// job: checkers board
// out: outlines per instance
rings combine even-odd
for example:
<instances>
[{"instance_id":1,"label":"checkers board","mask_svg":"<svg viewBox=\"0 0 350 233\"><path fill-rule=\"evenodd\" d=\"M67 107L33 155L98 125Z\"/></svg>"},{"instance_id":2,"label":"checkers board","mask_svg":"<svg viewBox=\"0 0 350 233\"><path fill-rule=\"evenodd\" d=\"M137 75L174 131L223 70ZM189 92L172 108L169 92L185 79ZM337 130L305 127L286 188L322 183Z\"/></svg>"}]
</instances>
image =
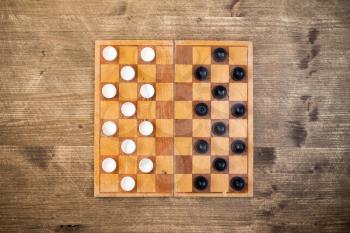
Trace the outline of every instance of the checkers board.
<instances>
[{"instance_id":1,"label":"checkers board","mask_svg":"<svg viewBox=\"0 0 350 233\"><path fill-rule=\"evenodd\" d=\"M95 116L94 139L94 192L96 197L132 197L177 196L240 197L253 196L253 54L251 42L186 40L104 40L95 42ZM148 97L141 89L150 83L151 91L147 88ZM142 122L146 122L152 127L141 130Z\"/></svg>"}]
</instances>

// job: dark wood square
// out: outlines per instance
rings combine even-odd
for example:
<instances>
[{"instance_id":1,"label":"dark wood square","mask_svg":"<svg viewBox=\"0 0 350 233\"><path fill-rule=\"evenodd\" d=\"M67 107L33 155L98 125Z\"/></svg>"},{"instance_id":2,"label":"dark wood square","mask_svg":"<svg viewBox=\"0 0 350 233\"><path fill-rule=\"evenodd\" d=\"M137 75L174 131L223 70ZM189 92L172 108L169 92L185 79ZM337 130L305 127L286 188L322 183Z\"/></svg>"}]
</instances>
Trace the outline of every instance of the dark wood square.
<instances>
[{"instance_id":1,"label":"dark wood square","mask_svg":"<svg viewBox=\"0 0 350 233\"><path fill-rule=\"evenodd\" d=\"M248 77L248 70L247 66L243 65L231 65L229 66L230 78L230 82L235 83L247 83ZM245 76L242 80L238 81L232 79L232 72L234 68L237 68L235 67L239 67L243 68L243 69L245 72Z\"/></svg>"},{"instance_id":2,"label":"dark wood square","mask_svg":"<svg viewBox=\"0 0 350 233\"><path fill-rule=\"evenodd\" d=\"M192 83L176 83L175 86L175 97L174 95L175 100L192 100Z\"/></svg>"},{"instance_id":3,"label":"dark wood square","mask_svg":"<svg viewBox=\"0 0 350 233\"><path fill-rule=\"evenodd\" d=\"M248 108L247 102L245 101L230 101L229 104L229 115L231 119L247 119L249 109ZM233 115L232 116L231 109L235 104L237 104L240 103L244 105L245 107L245 113L244 115L240 117L237 117Z\"/></svg>"},{"instance_id":4,"label":"dark wood square","mask_svg":"<svg viewBox=\"0 0 350 233\"><path fill-rule=\"evenodd\" d=\"M229 47L225 46L213 46L211 49L211 58L212 56L211 63L214 64L228 64L229 62ZM225 60L221 62L217 62L214 60L213 51L217 48L221 48L225 49L227 53L227 57L226 60Z\"/></svg>"},{"instance_id":5,"label":"dark wood square","mask_svg":"<svg viewBox=\"0 0 350 233\"><path fill-rule=\"evenodd\" d=\"M228 182L229 192L236 193L246 193L248 190L248 178L245 173L244 175L242 174L231 174L230 173ZM234 177L239 177L243 178L243 179L245 182L245 186L241 191L237 191L233 189L232 188L230 184L231 180Z\"/></svg>"},{"instance_id":6,"label":"dark wood square","mask_svg":"<svg viewBox=\"0 0 350 233\"><path fill-rule=\"evenodd\" d=\"M190 156L175 156L175 174L191 174L192 172L192 157Z\"/></svg>"},{"instance_id":7,"label":"dark wood square","mask_svg":"<svg viewBox=\"0 0 350 233\"><path fill-rule=\"evenodd\" d=\"M193 175L192 178L192 189L194 193L201 192L210 192L211 180L211 179L210 175L206 174L195 174L197 175ZM201 176L205 177L208 181L208 185L204 190L200 190L196 189L194 185L194 181L196 178L197 177L198 177Z\"/></svg>"},{"instance_id":8,"label":"dark wood square","mask_svg":"<svg viewBox=\"0 0 350 233\"><path fill-rule=\"evenodd\" d=\"M174 116L174 108L173 101L156 101L156 118L159 119L172 119Z\"/></svg>"},{"instance_id":9,"label":"dark wood square","mask_svg":"<svg viewBox=\"0 0 350 233\"><path fill-rule=\"evenodd\" d=\"M156 67L156 78L157 82L159 82L172 83L173 81L174 68L172 64L157 64Z\"/></svg>"},{"instance_id":10,"label":"dark wood square","mask_svg":"<svg viewBox=\"0 0 350 233\"><path fill-rule=\"evenodd\" d=\"M211 173L218 174L228 174L229 172L229 156L211 156ZM214 167L214 160L218 158L222 158L226 160L227 166L225 170L221 171L216 170Z\"/></svg>"},{"instance_id":11,"label":"dark wood square","mask_svg":"<svg viewBox=\"0 0 350 233\"><path fill-rule=\"evenodd\" d=\"M176 45L176 49L175 62L177 64L192 64L192 59L193 61L192 54L192 46L186 46L178 45L177 47Z\"/></svg>"},{"instance_id":12,"label":"dark wood square","mask_svg":"<svg viewBox=\"0 0 350 233\"><path fill-rule=\"evenodd\" d=\"M186 120L188 119L182 120L177 120L179 119L175 120L175 136L178 137L191 137L192 135L192 120Z\"/></svg>"},{"instance_id":13,"label":"dark wood square","mask_svg":"<svg viewBox=\"0 0 350 233\"><path fill-rule=\"evenodd\" d=\"M105 45L101 45L100 48L100 63L103 64L118 64L119 62L119 53L116 58L116 59L112 61L108 61L103 58L103 50L104 48L109 46L114 47L117 51L118 54L119 52L118 46Z\"/></svg>"},{"instance_id":14,"label":"dark wood square","mask_svg":"<svg viewBox=\"0 0 350 233\"><path fill-rule=\"evenodd\" d=\"M211 136L214 137L228 137L229 135L229 129L230 125L229 124L229 120L227 119L212 119L211 122ZM218 122L223 122L225 124L226 128L226 130L225 134L220 136L221 135L218 135L214 134L213 130L213 126L215 122L216 123Z\"/></svg>"},{"instance_id":15,"label":"dark wood square","mask_svg":"<svg viewBox=\"0 0 350 233\"><path fill-rule=\"evenodd\" d=\"M209 119L211 116L211 102L209 101L193 101L192 106L193 110L193 114L192 115L194 119ZM205 103L208 107L208 113L206 115L202 116L197 115L195 111L196 105L200 103Z\"/></svg>"},{"instance_id":16,"label":"dark wood square","mask_svg":"<svg viewBox=\"0 0 350 233\"><path fill-rule=\"evenodd\" d=\"M156 192L161 193L172 193L173 191L173 176L171 173L170 175L166 174L157 174L156 177Z\"/></svg>"},{"instance_id":17,"label":"dark wood square","mask_svg":"<svg viewBox=\"0 0 350 233\"><path fill-rule=\"evenodd\" d=\"M199 156L204 155L202 156L210 155L211 153L211 138L203 137L195 137L194 139L193 137L192 144L193 142L193 147L192 152L193 150L193 155L197 155ZM205 153L198 153L196 150L195 145L198 140L204 140L208 143L209 147L207 152Z\"/></svg>"},{"instance_id":18,"label":"dark wood square","mask_svg":"<svg viewBox=\"0 0 350 233\"><path fill-rule=\"evenodd\" d=\"M193 82L208 82L206 83L210 82L211 78L210 79L211 75L211 66L209 65L193 65L192 70L192 78ZM198 80L196 77L195 73L197 68L200 67L202 66L208 69L208 75L207 79L206 79L202 81Z\"/></svg>"},{"instance_id":19,"label":"dark wood square","mask_svg":"<svg viewBox=\"0 0 350 233\"><path fill-rule=\"evenodd\" d=\"M173 155L173 138L159 137L160 138L156 138L156 155Z\"/></svg>"}]
</instances>

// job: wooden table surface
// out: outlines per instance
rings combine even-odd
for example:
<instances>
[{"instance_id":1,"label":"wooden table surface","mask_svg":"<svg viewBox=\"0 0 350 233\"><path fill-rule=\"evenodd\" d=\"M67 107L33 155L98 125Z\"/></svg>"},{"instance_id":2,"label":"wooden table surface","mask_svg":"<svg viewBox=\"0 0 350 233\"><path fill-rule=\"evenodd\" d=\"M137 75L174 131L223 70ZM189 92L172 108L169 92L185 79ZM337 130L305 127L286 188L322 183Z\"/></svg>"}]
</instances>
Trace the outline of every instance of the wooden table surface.
<instances>
[{"instance_id":1,"label":"wooden table surface","mask_svg":"<svg viewBox=\"0 0 350 233\"><path fill-rule=\"evenodd\" d=\"M0 0L0 231L5 232L234 232L349 232L350 222L350 0L267 0L263 1L253 0L191 0L128 0ZM93 122L94 100L94 39L128 39L212 39L251 40L254 44L254 121L255 143L254 198L93 198Z\"/></svg>"}]
</instances>

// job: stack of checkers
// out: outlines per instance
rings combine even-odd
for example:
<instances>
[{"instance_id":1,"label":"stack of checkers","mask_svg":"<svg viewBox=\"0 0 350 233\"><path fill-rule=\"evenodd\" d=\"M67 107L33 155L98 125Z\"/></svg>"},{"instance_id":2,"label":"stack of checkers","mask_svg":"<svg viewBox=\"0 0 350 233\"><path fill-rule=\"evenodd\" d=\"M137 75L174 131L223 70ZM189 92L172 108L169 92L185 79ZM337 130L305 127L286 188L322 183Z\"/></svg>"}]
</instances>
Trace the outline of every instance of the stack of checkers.
<instances>
[{"instance_id":1,"label":"stack of checkers","mask_svg":"<svg viewBox=\"0 0 350 233\"><path fill-rule=\"evenodd\" d=\"M98 65L99 76L96 83L96 96L97 102L96 107L97 117L95 141L99 146L95 149L98 155L95 159L95 194L102 196L168 196L173 194L173 69L173 47L171 41L150 41L146 43L141 41L120 41L116 43L104 43L98 47L96 56L99 60Z\"/></svg>"},{"instance_id":2,"label":"stack of checkers","mask_svg":"<svg viewBox=\"0 0 350 233\"><path fill-rule=\"evenodd\" d=\"M96 41L96 89L95 93L96 103L95 126L95 196L215 196L224 197L253 196L253 152L252 47L249 42L215 41L181 41L139 40L120 40L116 41Z\"/></svg>"},{"instance_id":3,"label":"stack of checkers","mask_svg":"<svg viewBox=\"0 0 350 233\"><path fill-rule=\"evenodd\" d=\"M175 158L175 195L184 196L245 196L252 188L252 172L248 176L248 170L252 164L252 157L248 158L248 151L252 149L248 147L248 117L252 117L251 108L248 104L248 79L249 75L248 64L248 46L236 46L223 42L175 41L175 89L174 93L175 113L174 118L175 136Z\"/></svg>"}]
</instances>

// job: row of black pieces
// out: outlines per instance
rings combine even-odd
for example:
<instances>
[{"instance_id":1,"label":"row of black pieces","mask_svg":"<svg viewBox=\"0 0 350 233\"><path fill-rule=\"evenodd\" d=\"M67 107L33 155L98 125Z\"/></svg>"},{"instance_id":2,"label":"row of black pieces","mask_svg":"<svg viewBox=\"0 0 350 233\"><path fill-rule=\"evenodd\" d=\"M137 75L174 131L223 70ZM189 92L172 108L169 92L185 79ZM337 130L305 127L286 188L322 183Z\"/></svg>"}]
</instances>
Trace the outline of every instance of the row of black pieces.
<instances>
[{"instance_id":1,"label":"row of black pieces","mask_svg":"<svg viewBox=\"0 0 350 233\"><path fill-rule=\"evenodd\" d=\"M246 185L246 183L244 179L240 177L232 177L230 181L230 186L233 190L238 191L242 191ZM208 179L203 176L199 176L195 178L193 182L194 187L199 190L203 190L207 188L209 184Z\"/></svg>"},{"instance_id":2,"label":"row of black pieces","mask_svg":"<svg viewBox=\"0 0 350 233\"><path fill-rule=\"evenodd\" d=\"M245 112L245 105L240 103L236 103L238 104L234 104L231 108L231 114L236 117L240 117L244 116ZM204 116L208 114L209 110L209 108L207 104L205 103L199 103L195 105L194 109L195 113L199 116Z\"/></svg>"},{"instance_id":3,"label":"row of black pieces","mask_svg":"<svg viewBox=\"0 0 350 233\"><path fill-rule=\"evenodd\" d=\"M240 140L236 140L231 143L231 149L232 153L239 154L240 154L244 153L246 149L246 145L244 141ZM202 139L199 140L194 143L194 147L197 153L201 154L205 154L207 153L209 149L209 145L207 141Z\"/></svg>"},{"instance_id":4,"label":"row of black pieces","mask_svg":"<svg viewBox=\"0 0 350 233\"><path fill-rule=\"evenodd\" d=\"M202 81L206 80L208 78L209 74L209 72L207 68L203 66L199 66L195 71L195 76L197 80ZM242 80L245 76L245 72L243 68L239 67L236 67L232 69L230 73L232 80L237 81L238 81Z\"/></svg>"}]
</instances>

